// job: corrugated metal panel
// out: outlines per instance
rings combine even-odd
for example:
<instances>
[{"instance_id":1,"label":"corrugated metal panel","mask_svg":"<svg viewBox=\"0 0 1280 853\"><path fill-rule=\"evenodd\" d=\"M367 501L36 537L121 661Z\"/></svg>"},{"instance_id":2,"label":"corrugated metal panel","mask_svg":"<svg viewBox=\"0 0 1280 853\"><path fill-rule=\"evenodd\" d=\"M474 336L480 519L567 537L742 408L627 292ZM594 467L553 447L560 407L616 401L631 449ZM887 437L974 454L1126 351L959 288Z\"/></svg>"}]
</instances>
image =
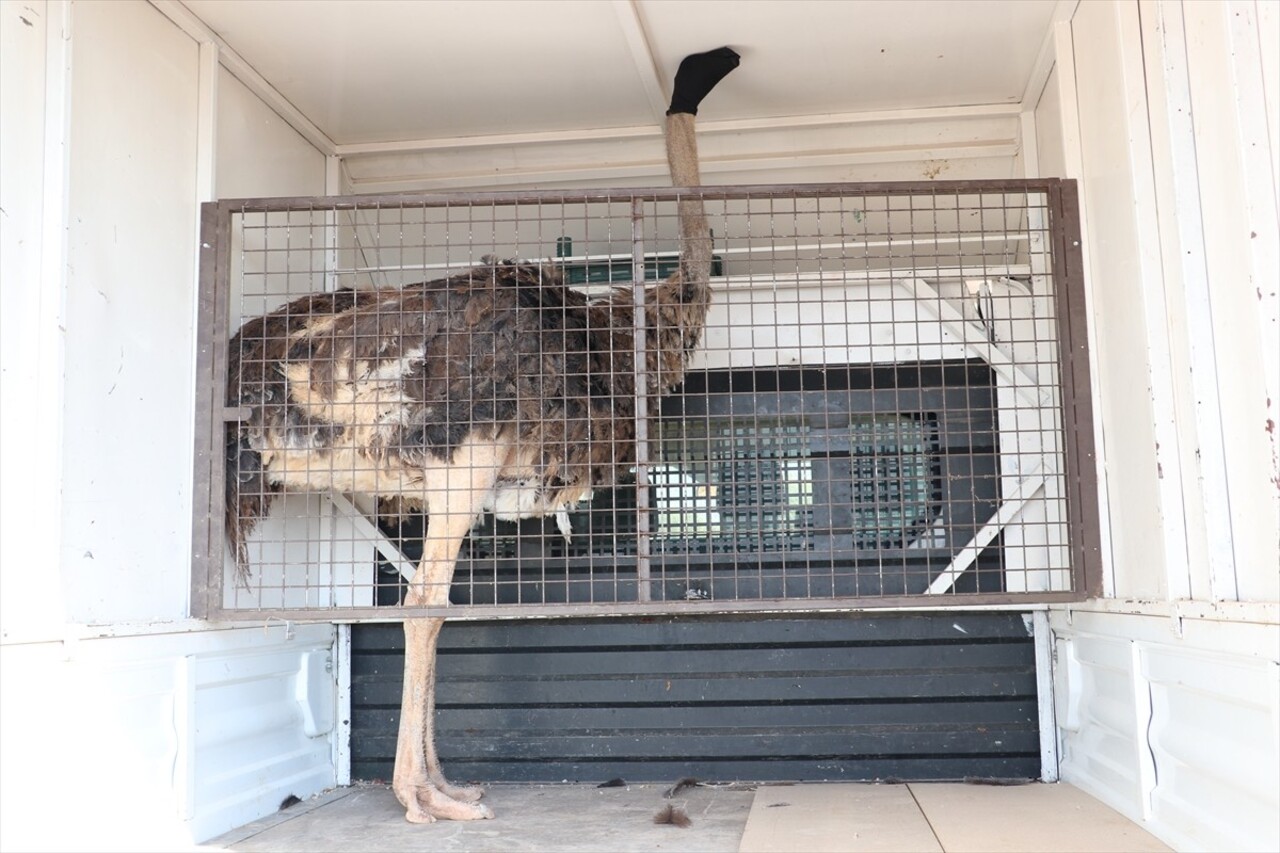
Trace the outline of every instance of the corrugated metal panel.
<instances>
[{"instance_id":1,"label":"corrugated metal panel","mask_svg":"<svg viewBox=\"0 0 1280 853\"><path fill-rule=\"evenodd\" d=\"M308 797L336 783L332 755L335 697L334 675L325 668L334 643L334 625L276 625L251 628L90 637L71 642L0 644L0 666L6 687L0 696L0 745L4 819L0 823L0 850L180 850L276 811L286 796ZM64 783L71 765L79 782L93 791L70 820L57 816L48 793Z\"/></svg>"},{"instance_id":2,"label":"corrugated metal panel","mask_svg":"<svg viewBox=\"0 0 1280 853\"><path fill-rule=\"evenodd\" d=\"M1040 776L1040 767L1033 641L1019 613L954 613L855 617L762 618L722 617L452 624L443 632L439 660L439 744L446 769L456 778L483 781L598 781L618 776L634 781L669 780L688 775L714 780L933 779ZM353 626L351 775L359 780L391 777L402 682L403 637L399 624Z\"/></svg>"},{"instance_id":3,"label":"corrugated metal panel","mask_svg":"<svg viewBox=\"0 0 1280 853\"><path fill-rule=\"evenodd\" d=\"M335 679L332 673L332 645L335 631L333 625L307 625L294 628L296 634L280 643L221 650L189 659L193 722L190 733L192 772L190 781L195 812L191 818L192 838L201 840L275 810L286 796L308 796L334 784L336 776L330 739L334 724Z\"/></svg>"},{"instance_id":4,"label":"corrugated metal panel","mask_svg":"<svg viewBox=\"0 0 1280 853\"><path fill-rule=\"evenodd\" d=\"M1131 643L1126 639L1091 636L1069 637L1058 636L1057 665L1061 685L1055 692L1059 704L1058 723L1061 730L1062 764L1080 768L1096 782L1093 790L1104 789L1107 801L1138 802L1144 785L1142 719L1146 710L1137 704L1141 694L1134 689L1134 666ZM1063 681L1072 689L1061 689Z\"/></svg>"},{"instance_id":5,"label":"corrugated metal panel","mask_svg":"<svg viewBox=\"0 0 1280 853\"><path fill-rule=\"evenodd\" d=\"M1250 615L1259 622L1230 621L1180 614L1172 608L1164 615L1078 611L1050 614L1055 641L1055 676L1062 755L1061 776L1144 826L1177 850L1280 850L1280 828L1275 819L1280 798L1280 741L1277 737L1280 720L1280 628L1261 611Z\"/></svg>"},{"instance_id":6,"label":"corrugated metal panel","mask_svg":"<svg viewBox=\"0 0 1280 853\"><path fill-rule=\"evenodd\" d=\"M1152 819L1165 823L1184 838L1211 839L1209 849L1280 850L1280 827L1276 820L1276 805L1280 800L1280 755L1276 735L1280 718L1276 686L1277 667L1273 662L1232 655L1195 653L1182 649L1148 647L1142 649L1142 674L1149 684L1152 704L1148 738L1157 773L1151 799ZM1204 802L1213 802L1212 808L1204 809ZM1251 737L1241 737L1244 732L1257 733Z\"/></svg>"}]
</instances>

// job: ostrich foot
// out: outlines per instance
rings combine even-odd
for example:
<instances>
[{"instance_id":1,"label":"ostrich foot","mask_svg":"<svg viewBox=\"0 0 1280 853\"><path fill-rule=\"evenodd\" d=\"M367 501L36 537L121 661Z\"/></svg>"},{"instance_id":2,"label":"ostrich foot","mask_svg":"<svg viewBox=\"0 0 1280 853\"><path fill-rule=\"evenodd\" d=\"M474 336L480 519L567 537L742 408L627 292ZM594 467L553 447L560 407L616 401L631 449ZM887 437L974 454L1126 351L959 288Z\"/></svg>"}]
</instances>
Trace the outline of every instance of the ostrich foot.
<instances>
[{"instance_id":1,"label":"ostrich foot","mask_svg":"<svg viewBox=\"0 0 1280 853\"><path fill-rule=\"evenodd\" d=\"M433 784L412 784L394 787L397 797L406 809L406 819L413 823L431 823L437 820L452 820L465 821L494 818L494 813L488 806L474 802L463 801L447 795ZM453 789L464 793L470 789Z\"/></svg>"}]
</instances>

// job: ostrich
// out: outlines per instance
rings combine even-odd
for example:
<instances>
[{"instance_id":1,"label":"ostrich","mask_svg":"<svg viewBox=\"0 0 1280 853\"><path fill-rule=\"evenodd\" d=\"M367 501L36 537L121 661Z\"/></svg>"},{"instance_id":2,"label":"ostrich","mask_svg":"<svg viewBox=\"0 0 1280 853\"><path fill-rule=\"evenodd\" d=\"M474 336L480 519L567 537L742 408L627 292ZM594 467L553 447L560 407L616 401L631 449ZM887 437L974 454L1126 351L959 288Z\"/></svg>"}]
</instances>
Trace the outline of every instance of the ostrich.
<instances>
[{"instance_id":1,"label":"ostrich","mask_svg":"<svg viewBox=\"0 0 1280 853\"><path fill-rule=\"evenodd\" d=\"M308 296L245 324L230 343L227 403L250 411L245 419L227 429L226 530L242 576L248 571L247 536L282 491L330 490L391 496L427 512L423 556L404 597L405 606L445 607L458 552L467 533L487 511L502 519L555 515L567 536L567 508L590 495L592 488L612 485L635 461L634 303L629 289L595 301L565 286L554 267L510 261L488 261L451 278L394 289L345 290ZM451 786L442 772L433 736L436 649L443 618L406 618L404 687L392 788L411 822L492 818L480 788ZM648 395L667 393L681 380L687 360L698 344L710 299L711 240L702 201L691 194L678 202L681 250L677 271L645 292L645 371ZM693 118L703 97L739 63L736 52L725 48L685 57L677 72L665 131L671 176L676 186L695 187L699 180Z\"/></svg>"}]
</instances>

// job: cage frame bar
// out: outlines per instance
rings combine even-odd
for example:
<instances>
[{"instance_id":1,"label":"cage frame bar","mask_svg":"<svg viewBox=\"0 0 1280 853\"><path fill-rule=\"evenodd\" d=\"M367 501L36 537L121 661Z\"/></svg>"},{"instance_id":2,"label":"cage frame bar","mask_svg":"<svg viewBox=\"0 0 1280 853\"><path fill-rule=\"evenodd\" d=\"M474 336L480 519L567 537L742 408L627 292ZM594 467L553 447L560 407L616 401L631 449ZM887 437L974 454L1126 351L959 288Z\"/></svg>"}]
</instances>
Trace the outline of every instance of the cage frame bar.
<instances>
[{"instance_id":1,"label":"cage frame bar","mask_svg":"<svg viewBox=\"0 0 1280 853\"><path fill-rule=\"evenodd\" d=\"M631 202L632 245L633 365L633 380L635 384L635 488L637 507L636 575L637 601L646 603L651 600L651 533L648 431L648 389L646 331L647 325L644 238L644 198L637 196Z\"/></svg>"},{"instance_id":2,"label":"cage frame bar","mask_svg":"<svg viewBox=\"0 0 1280 853\"><path fill-rule=\"evenodd\" d=\"M1101 541L1085 282L1078 188L1071 178L831 183L472 193L410 193L226 199L202 204L197 333L191 584L190 613L195 618L254 623L268 618L343 623L400 621L406 618L447 616L452 619L508 619L660 614L851 612L886 609L923 611L972 608L1011 609L1083 601L1103 594ZM637 571L638 601L453 605L442 608L391 606L300 607L247 609L223 606L225 465L221 440L226 424L242 419L246 412L225 405L233 217L240 214L376 210L383 207L509 206L548 203L615 203L626 197L632 200L634 285L637 356L643 342L643 234L638 232L644 203L675 202L693 195L705 200L973 194L1004 192L1043 192L1048 215L1047 238L1050 245L1060 409L1071 590L763 599L646 600L650 584ZM640 417L645 385L645 359L637 357L637 469L643 469L641 442L647 440L647 419Z\"/></svg>"},{"instance_id":3,"label":"cage frame bar","mask_svg":"<svg viewBox=\"0 0 1280 853\"><path fill-rule=\"evenodd\" d=\"M315 209L354 210L380 207L438 207L468 204L499 205L535 205L541 203L604 203L626 198L673 202L685 197L696 196L704 200L719 200L757 198L810 198L826 196L941 194L972 192L1032 191L1058 194L1065 185L1075 186L1074 179L1052 178L1014 178L930 181L847 182L679 187L653 187L565 190L429 193L413 192L324 196L235 198L205 203L226 208L228 213L264 213L309 211Z\"/></svg>"},{"instance_id":4,"label":"cage frame bar","mask_svg":"<svg viewBox=\"0 0 1280 853\"><path fill-rule=\"evenodd\" d=\"M1058 349L1058 363L1063 437L1064 471L1073 589L1079 591L1085 599L1103 596L1102 555L1099 497L1099 477L1096 462L1088 322L1078 187L1074 179L1058 179L1048 192L1049 234L1054 244L1052 254Z\"/></svg>"}]
</instances>

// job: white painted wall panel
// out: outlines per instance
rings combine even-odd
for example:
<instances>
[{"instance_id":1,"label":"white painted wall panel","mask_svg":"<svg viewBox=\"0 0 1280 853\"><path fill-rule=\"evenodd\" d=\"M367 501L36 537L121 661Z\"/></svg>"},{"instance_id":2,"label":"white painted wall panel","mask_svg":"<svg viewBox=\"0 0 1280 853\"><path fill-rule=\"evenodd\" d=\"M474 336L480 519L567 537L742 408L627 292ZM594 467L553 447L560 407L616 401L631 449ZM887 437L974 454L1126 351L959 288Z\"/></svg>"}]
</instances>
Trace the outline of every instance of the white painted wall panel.
<instances>
[{"instance_id":1,"label":"white painted wall panel","mask_svg":"<svg viewBox=\"0 0 1280 853\"><path fill-rule=\"evenodd\" d=\"M1152 288L1153 298L1162 299L1168 346L1168 386L1163 389L1166 434L1172 418L1172 436L1167 436L1158 453L1161 463L1160 472L1180 488L1180 513L1171 505L1168 524L1182 523L1173 529L1181 538L1170 547L1171 562L1166 569L1169 598L1212 598L1219 566L1225 563L1222 530L1209 517L1225 517L1225 481L1204 475L1215 470L1213 443L1199 425L1200 411L1208 418L1216 417L1216 386L1208 385L1215 395L1194 392L1192 378L1212 375L1207 366L1193 372L1198 350L1191 345L1193 328L1203 313L1192 305L1199 300L1192 296L1203 276L1202 251L1198 245L1198 203L1176 201L1194 186L1194 147L1188 135L1180 141L1172 131L1177 124L1190 122L1189 104L1183 97L1184 79L1180 84L1170 64L1183 41L1181 30L1171 27L1162 13L1178 11L1174 5L1145 0L1139 4L1142 55L1146 73L1146 104L1151 132L1149 137L1154 200L1144 215L1155 218L1159 235L1146 242L1160 247L1162 282Z\"/></svg>"},{"instance_id":2,"label":"white painted wall panel","mask_svg":"<svg viewBox=\"0 0 1280 853\"><path fill-rule=\"evenodd\" d=\"M197 131L198 45L146 3L100 2L74 5L74 22L66 309L66 359L62 566L69 616L76 621L104 623L118 620L182 618L186 605L190 546L194 268L196 223L195 163Z\"/></svg>"},{"instance_id":3,"label":"white painted wall panel","mask_svg":"<svg viewBox=\"0 0 1280 853\"><path fill-rule=\"evenodd\" d=\"M334 782L335 676L329 664L336 629L328 625L233 629L184 622L189 568L193 339L197 197L213 188L200 183L201 164L210 162L212 135L199 121L215 112L198 45L147 2L35 2L3 4L0 162L3 166L4 509L0 735L3 849L179 849L275 810L287 794L307 796ZM284 192L323 192L323 158L298 146L262 108L243 102L247 114L238 145L254 154L225 167L228 179ZM72 780L73 819L61 791Z\"/></svg>"},{"instance_id":4,"label":"white painted wall panel","mask_svg":"<svg viewBox=\"0 0 1280 853\"><path fill-rule=\"evenodd\" d=\"M23 569L0 571L0 622L3 638L55 635L62 621L62 598L56 560L51 558L59 537L62 403L62 225L65 179L65 100L60 93L65 74L64 7L39 0L21 4L7 3L0 15L0 212L0 472L0 565Z\"/></svg>"},{"instance_id":5,"label":"white painted wall panel","mask_svg":"<svg viewBox=\"0 0 1280 853\"><path fill-rule=\"evenodd\" d=\"M306 796L335 783L329 738L337 676L309 663L331 656L336 629L330 624L94 638L67 643L11 644L0 647L6 689L0 695L4 820L0 822L0 848L9 849L179 850L276 810L289 793ZM71 778L77 791L74 818L67 818L67 797L50 794L65 788ZM318 716L330 725L307 735L303 720Z\"/></svg>"},{"instance_id":6,"label":"white painted wall panel","mask_svg":"<svg viewBox=\"0 0 1280 853\"><path fill-rule=\"evenodd\" d=\"M1121 502L1109 519L1114 541L1114 592L1135 597L1272 601L1280 597L1280 448L1272 407L1279 406L1280 332L1277 202L1271 121L1268 47L1278 39L1257 3L1181 3L1170 0L1144 0L1136 4L1080 4L1072 21L1071 61L1078 83L1071 106L1077 106L1092 292L1094 296L1107 486ZM1163 558L1135 560L1127 543L1144 534L1143 516L1159 520ZM1140 461L1149 424L1155 472ZM1146 384L1138 384L1138 359L1147 359ZM1128 401L1116 399L1117 378L1128 386Z\"/></svg>"},{"instance_id":7,"label":"white painted wall panel","mask_svg":"<svg viewBox=\"0 0 1280 853\"><path fill-rule=\"evenodd\" d=\"M1166 826L1171 837L1182 840L1180 847L1199 847L1209 839L1217 850L1280 850L1280 823L1276 820L1280 794L1280 705L1277 694L1277 662L1243 659L1238 656L1186 652L1157 646L1142 650L1142 675L1150 686L1152 705L1149 742L1160 775L1151 796L1152 820Z\"/></svg>"},{"instance_id":8,"label":"white painted wall panel","mask_svg":"<svg viewBox=\"0 0 1280 853\"><path fill-rule=\"evenodd\" d=\"M1268 110L1255 3L1185 3L1186 60L1190 83L1196 157L1209 284L1209 298L1223 428L1235 581L1217 593L1222 597L1261 600L1280 599L1280 438L1276 425L1280 420L1280 241L1275 184L1267 122ZM1274 34L1264 39L1274 45Z\"/></svg>"},{"instance_id":9,"label":"white painted wall panel","mask_svg":"<svg viewBox=\"0 0 1280 853\"><path fill-rule=\"evenodd\" d=\"M192 779L192 798L199 807L190 824L193 838L206 838L275 811L289 794L307 796L334 784L336 778L329 735L332 731L336 684L332 653L334 626L301 626L288 646L252 646L208 655L192 662L191 683L197 718L191 748L195 758ZM307 728L306 721L319 719L327 724Z\"/></svg>"},{"instance_id":10,"label":"white painted wall panel","mask_svg":"<svg viewBox=\"0 0 1280 853\"><path fill-rule=\"evenodd\" d=\"M1094 636L1079 636L1060 633L1055 642L1056 668L1059 677L1056 688L1061 764L1064 780L1072 773L1089 780L1088 789L1106 801L1134 802L1139 800L1143 786L1137 757L1142 735L1138 727L1139 714L1132 689L1133 665L1130 644L1127 640Z\"/></svg>"},{"instance_id":11,"label":"white painted wall panel","mask_svg":"<svg viewBox=\"0 0 1280 853\"><path fill-rule=\"evenodd\" d=\"M1056 68L1049 75L1039 100L1034 108L1038 170L1038 177L1065 177L1069 176L1063 139L1063 127L1061 77ZM1032 140L1024 140L1024 144L1032 145Z\"/></svg>"},{"instance_id":12,"label":"white painted wall panel","mask_svg":"<svg viewBox=\"0 0 1280 853\"><path fill-rule=\"evenodd\" d=\"M229 72L224 68L219 68L217 106L216 195L218 199L270 196L296 196L323 195L325 191L325 157Z\"/></svg>"},{"instance_id":13,"label":"white painted wall panel","mask_svg":"<svg viewBox=\"0 0 1280 853\"><path fill-rule=\"evenodd\" d=\"M0 805L6 819L0 821L0 850L51 849L57 845L43 840L47 820L56 831L67 822L62 807L53 805L48 794L66 785L66 768L73 762L82 762L69 739L77 732L75 710L103 701L79 695L70 686L64 647L61 642L24 645L0 644L0 670L3 674L3 688L0 692L0 752L4 757L0 764Z\"/></svg>"},{"instance_id":14,"label":"white painted wall panel","mask_svg":"<svg viewBox=\"0 0 1280 853\"><path fill-rule=\"evenodd\" d=\"M1074 610L1069 618L1062 610L1050 613L1056 648L1055 677L1062 754L1061 778L1086 789L1180 850L1280 850L1280 778L1275 770L1280 764L1280 625L1181 618Z\"/></svg>"},{"instance_id":15,"label":"white painted wall panel","mask_svg":"<svg viewBox=\"0 0 1280 853\"><path fill-rule=\"evenodd\" d=\"M792 128L766 127L732 132L709 129L698 135L704 184L794 183L812 181L869 181L1011 177L1022 174L1017 162L1019 125L1016 113L943 116L925 118L884 118L874 121ZM410 190L481 190L518 187L559 188L669 185L670 181L661 134L656 130L648 137L436 148L428 151L351 154L344 162L354 192Z\"/></svg>"},{"instance_id":16,"label":"white painted wall panel","mask_svg":"<svg viewBox=\"0 0 1280 853\"><path fill-rule=\"evenodd\" d=\"M1092 297L1091 318L1096 330L1098 377L1104 441L1116 595L1163 598L1166 592L1165 549L1150 361L1143 282L1159 271L1144 265L1140 226L1137 215L1139 175L1129 153L1135 122L1145 122L1145 114L1135 113L1127 96L1126 75L1135 71L1126 61L1119 7L1111 3L1083 3L1072 20L1080 142Z\"/></svg>"},{"instance_id":17,"label":"white painted wall panel","mask_svg":"<svg viewBox=\"0 0 1280 853\"><path fill-rule=\"evenodd\" d=\"M1276 61L1262 55L1278 38L1265 30L1269 4L1145 1L1079 4L1072 19L1069 61L1077 84L1062 91L1063 140L1078 136L1093 300L1116 593L1142 601L1087 602L1052 612L1063 778L1094 793L1180 850L1278 850L1280 689L1280 628L1275 617L1280 546L1276 459L1264 412L1280 345L1272 341L1274 286L1277 243L1274 132L1259 129L1271 115L1267 81ZM1051 117L1036 114L1041 145L1050 159L1057 134L1043 132ZM1230 607L1208 602L1240 599Z\"/></svg>"}]
</instances>

